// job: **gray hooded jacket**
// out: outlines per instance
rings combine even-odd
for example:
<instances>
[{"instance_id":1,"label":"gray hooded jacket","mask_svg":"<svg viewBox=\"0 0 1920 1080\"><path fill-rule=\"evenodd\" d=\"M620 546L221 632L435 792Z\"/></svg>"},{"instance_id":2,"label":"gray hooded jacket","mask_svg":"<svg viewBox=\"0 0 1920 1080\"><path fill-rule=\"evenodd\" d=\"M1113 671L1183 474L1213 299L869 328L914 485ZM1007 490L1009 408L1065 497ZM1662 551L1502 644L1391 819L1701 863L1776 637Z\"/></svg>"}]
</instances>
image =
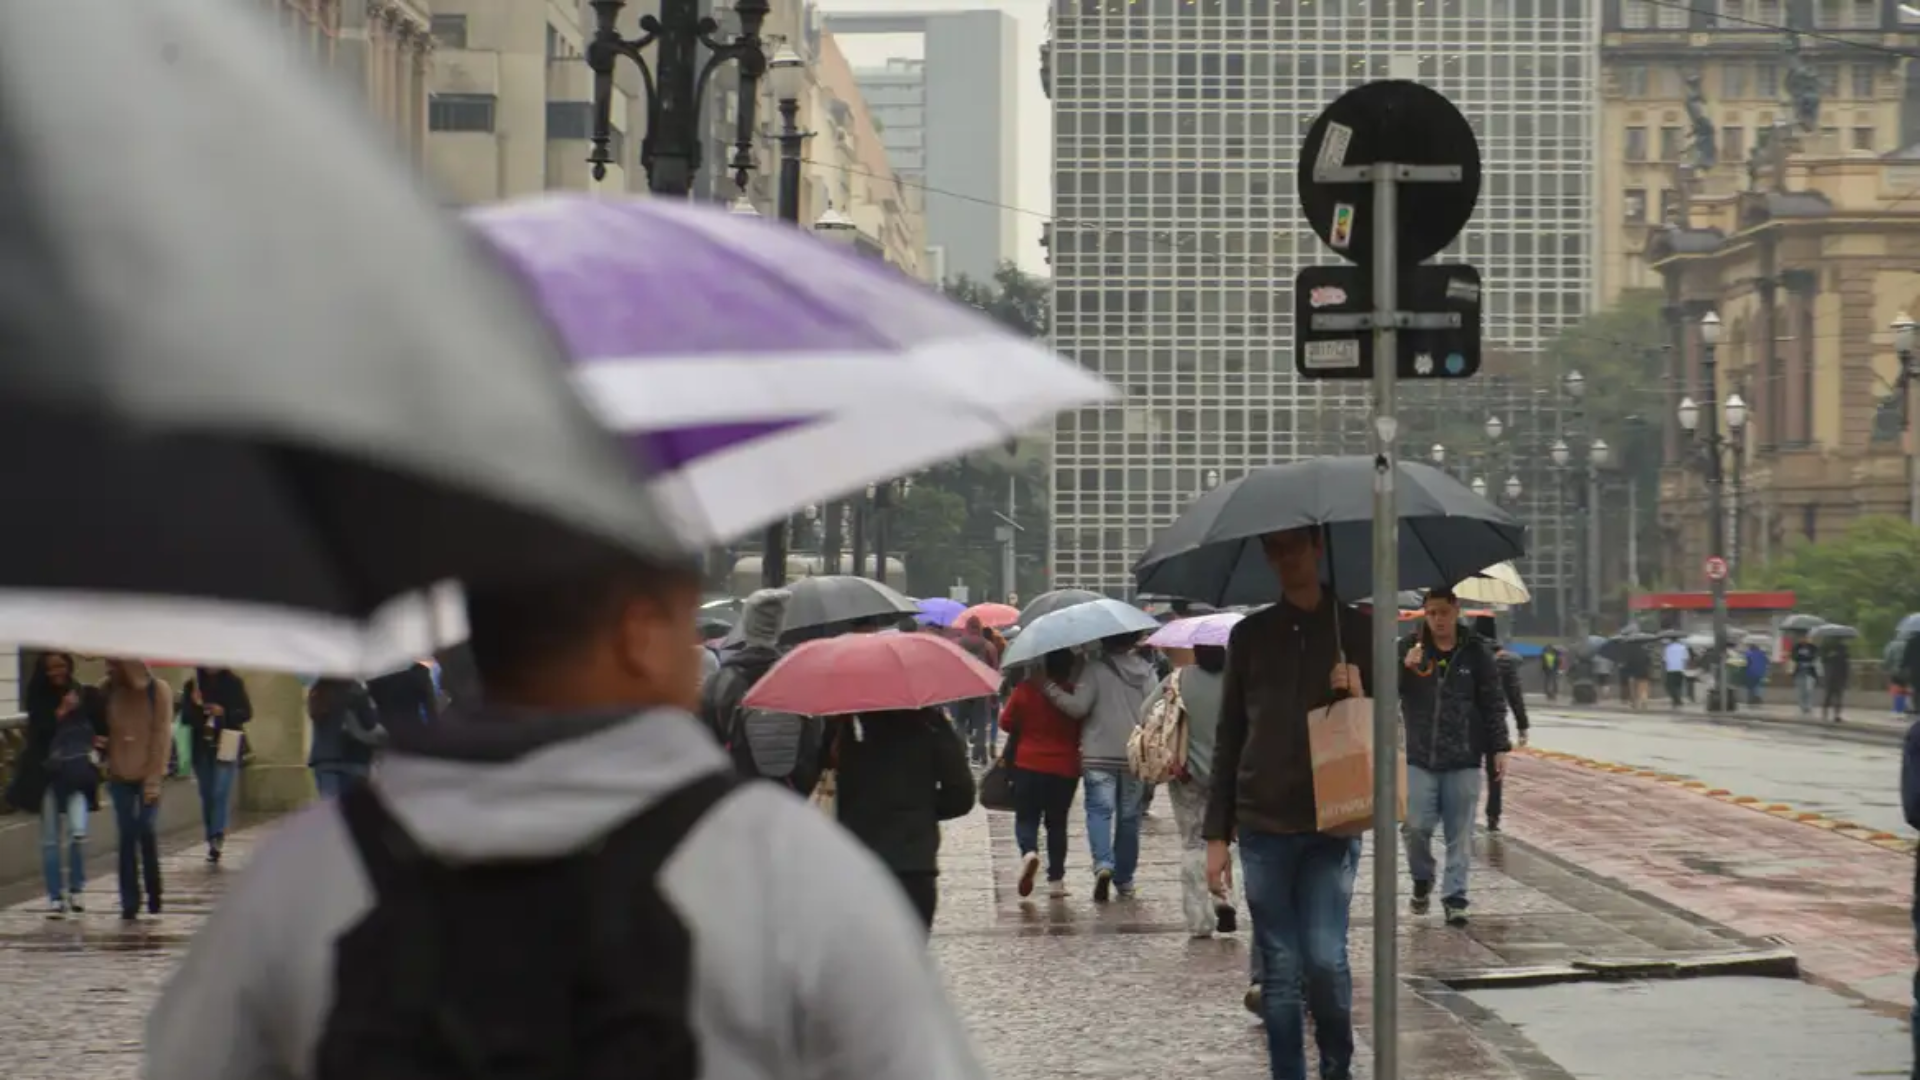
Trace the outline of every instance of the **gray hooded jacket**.
<instances>
[{"instance_id":1,"label":"gray hooded jacket","mask_svg":"<svg viewBox=\"0 0 1920 1080\"><path fill-rule=\"evenodd\" d=\"M1158 682L1151 664L1135 651L1106 653L1085 662L1076 677L1075 688L1069 693L1050 681L1042 688L1049 699L1068 716L1082 720L1081 753L1083 767L1125 770L1128 766L1127 745L1134 729L1140 722L1143 704Z\"/></svg>"},{"instance_id":2,"label":"gray hooded jacket","mask_svg":"<svg viewBox=\"0 0 1920 1080\"><path fill-rule=\"evenodd\" d=\"M733 1080L983 1080L984 1074L926 953L925 934L891 877L875 858L817 810L770 784L743 785L701 819L662 870L661 886L692 932L695 952L691 1012L707 1079ZM333 941L367 913L373 895L337 807L322 803L281 824L244 869L158 1000L147 1031L146 1080L305 1080L330 1006ZM555 856L575 851L685 782L728 767L727 758L691 716L676 710L658 710L548 744L504 764L399 755L386 757L374 781L403 826L427 849L450 861Z\"/></svg>"}]
</instances>

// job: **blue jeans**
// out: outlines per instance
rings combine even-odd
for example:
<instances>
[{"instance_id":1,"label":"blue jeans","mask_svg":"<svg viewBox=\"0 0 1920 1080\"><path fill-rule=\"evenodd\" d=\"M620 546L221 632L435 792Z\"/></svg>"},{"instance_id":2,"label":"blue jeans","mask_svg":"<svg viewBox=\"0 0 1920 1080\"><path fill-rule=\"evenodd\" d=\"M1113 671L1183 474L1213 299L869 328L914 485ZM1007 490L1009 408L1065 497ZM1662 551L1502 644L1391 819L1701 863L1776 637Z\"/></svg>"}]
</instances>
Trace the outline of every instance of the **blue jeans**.
<instances>
[{"instance_id":1,"label":"blue jeans","mask_svg":"<svg viewBox=\"0 0 1920 1080\"><path fill-rule=\"evenodd\" d=\"M313 768L317 791L320 799L331 801L341 798L367 779L366 771L352 766L330 766Z\"/></svg>"},{"instance_id":2,"label":"blue jeans","mask_svg":"<svg viewBox=\"0 0 1920 1080\"><path fill-rule=\"evenodd\" d=\"M108 787L115 814L118 837L118 884L123 915L138 911L143 871L145 880L145 893L152 907L157 908L161 897L161 883L156 828L159 806L144 802L144 784L110 781Z\"/></svg>"},{"instance_id":3,"label":"blue jeans","mask_svg":"<svg viewBox=\"0 0 1920 1080\"><path fill-rule=\"evenodd\" d=\"M1466 907L1472 846L1472 829L1481 789L1481 773L1478 767L1439 771L1409 765L1407 769L1408 796L1406 821L1402 828L1412 881L1434 883L1436 867L1431 847L1436 826L1444 831L1445 861L1440 892L1446 907Z\"/></svg>"},{"instance_id":4,"label":"blue jeans","mask_svg":"<svg viewBox=\"0 0 1920 1080\"><path fill-rule=\"evenodd\" d=\"M1362 840L1315 833L1283 834L1244 832L1239 836L1245 888L1259 963L1262 1017L1266 1031L1272 1080L1306 1080L1302 994L1304 984L1306 1009L1313 1014L1322 1080L1349 1078L1354 1048L1352 1017L1352 980L1348 957L1349 910Z\"/></svg>"},{"instance_id":5,"label":"blue jeans","mask_svg":"<svg viewBox=\"0 0 1920 1080\"><path fill-rule=\"evenodd\" d=\"M1096 874L1103 870L1110 872L1115 886L1131 888L1138 861L1139 846L1141 782L1125 770L1095 767L1083 769L1085 811L1091 860Z\"/></svg>"},{"instance_id":6,"label":"blue jeans","mask_svg":"<svg viewBox=\"0 0 1920 1080\"><path fill-rule=\"evenodd\" d=\"M239 763L219 761L214 753L196 751L193 757L193 769L201 805L204 835L208 844L223 836L227 830L234 784Z\"/></svg>"},{"instance_id":7,"label":"blue jeans","mask_svg":"<svg viewBox=\"0 0 1920 1080\"><path fill-rule=\"evenodd\" d=\"M1803 715L1812 715L1815 703L1816 675L1811 669L1794 673L1794 682L1799 708Z\"/></svg>"},{"instance_id":8,"label":"blue jeans","mask_svg":"<svg viewBox=\"0 0 1920 1080\"><path fill-rule=\"evenodd\" d=\"M80 791L72 792L62 799L50 783L41 804L41 842L43 871L49 899L56 902L67 896L77 896L83 892L86 876L84 857L89 817L87 793ZM67 849L68 872L63 885L62 866L62 846ZM66 837L63 846L62 827L64 820Z\"/></svg>"}]
</instances>

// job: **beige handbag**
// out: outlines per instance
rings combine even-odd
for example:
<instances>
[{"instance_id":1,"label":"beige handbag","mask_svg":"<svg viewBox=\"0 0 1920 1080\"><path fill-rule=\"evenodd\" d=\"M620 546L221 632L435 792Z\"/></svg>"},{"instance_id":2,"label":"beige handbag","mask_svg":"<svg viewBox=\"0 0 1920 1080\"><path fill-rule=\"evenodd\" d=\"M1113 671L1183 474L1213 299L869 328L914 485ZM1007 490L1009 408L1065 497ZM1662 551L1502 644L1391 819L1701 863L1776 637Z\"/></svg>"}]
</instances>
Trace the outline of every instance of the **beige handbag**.
<instances>
[{"instance_id":1,"label":"beige handbag","mask_svg":"<svg viewBox=\"0 0 1920 1080\"><path fill-rule=\"evenodd\" d=\"M227 729L219 732L216 750L216 760L225 763L237 762L241 756L243 737L242 731L235 729Z\"/></svg>"}]
</instances>

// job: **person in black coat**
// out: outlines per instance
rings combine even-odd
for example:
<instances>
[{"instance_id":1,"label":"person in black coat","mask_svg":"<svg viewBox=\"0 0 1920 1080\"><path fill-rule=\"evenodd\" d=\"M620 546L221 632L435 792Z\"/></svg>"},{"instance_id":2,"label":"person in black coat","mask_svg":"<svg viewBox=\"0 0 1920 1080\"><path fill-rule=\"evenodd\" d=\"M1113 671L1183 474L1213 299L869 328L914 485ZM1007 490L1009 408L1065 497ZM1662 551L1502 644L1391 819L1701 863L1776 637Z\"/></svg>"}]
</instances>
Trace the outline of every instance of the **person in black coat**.
<instances>
[{"instance_id":1,"label":"person in black coat","mask_svg":"<svg viewBox=\"0 0 1920 1080\"><path fill-rule=\"evenodd\" d=\"M336 678L320 678L309 689L306 701L312 732L309 765L315 779L317 792L322 799L339 799L368 778L376 749L385 744L387 732L379 723L377 711L364 685L356 681Z\"/></svg>"},{"instance_id":2,"label":"person in black coat","mask_svg":"<svg viewBox=\"0 0 1920 1080\"><path fill-rule=\"evenodd\" d=\"M967 815L975 800L975 783L964 742L940 709L878 712L837 720L827 740L827 753L837 769L837 815L840 823L871 849L894 874L930 931L936 910L940 822Z\"/></svg>"},{"instance_id":3,"label":"person in black coat","mask_svg":"<svg viewBox=\"0 0 1920 1080\"><path fill-rule=\"evenodd\" d=\"M367 688L378 711L382 723L391 734L434 723L440 716L439 692L431 669L423 663L415 662L402 669L382 675L368 681Z\"/></svg>"},{"instance_id":4,"label":"person in black coat","mask_svg":"<svg viewBox=\"0 0 1920 1080\"><path fill-rule=\"evenodd\" d=\"M180 716L192 735L192 766L198 788L209 864L220 862L239 762L241 734L252 715L250 699L244 680L229 668L197 668L180 698Z\"/></svg>"},{"instance_id":5,"label":"person in black coat","mask_svg":"<svg viewBox=\"0 0 1920 1080\"><path fill-rule=\"evenodd\" d=\"M98 769L94 762L74 755L102 745L106 736L104 710L99 690L75 680L73 656L62 652L46 652L39 657L22 696L27 719L26 738L5 800L19 810L41 815L42 860L51 918L83 910L82 897L85 881L85 851L89 814L98 810ZM77 750L69 750L75 741L62 734L56 748L56 732L68 724L82 725ZM57 747L74 761L53 762ZM61 873L64 853L67 873Z\"/></svg>"}]
</instances>

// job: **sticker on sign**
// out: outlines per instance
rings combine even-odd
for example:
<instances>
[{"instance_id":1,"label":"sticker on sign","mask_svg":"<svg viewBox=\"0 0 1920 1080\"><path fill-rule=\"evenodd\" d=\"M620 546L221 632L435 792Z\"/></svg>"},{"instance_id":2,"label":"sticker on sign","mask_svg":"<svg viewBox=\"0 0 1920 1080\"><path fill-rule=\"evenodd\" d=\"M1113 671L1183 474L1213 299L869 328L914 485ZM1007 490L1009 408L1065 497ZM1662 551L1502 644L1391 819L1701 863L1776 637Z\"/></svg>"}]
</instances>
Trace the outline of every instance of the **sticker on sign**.
<instances>
[{"instance_id":1,"label":"sticker on sign","mask_svg":"<svg viewBox=\"0 0 1920 1080\"><path fill-rule=\"evenodd\" d=\"M1352 128L1337 122L1328 122L1315 163L1315 172L1343 166L1354 133Z\"/></svg>"},{"instance_id":2,"label":"sticker on sign","mask_svg":"<svg viewBox=\"0 0 1920 1080\"><path fill-rule=\"evenodd\" d=\"M1305 366L1310 370L1341 370L1358 368L1361 362L1360 343L1357 339L1307 341L1304 346Z\"/></svg>"}]
</instances>

